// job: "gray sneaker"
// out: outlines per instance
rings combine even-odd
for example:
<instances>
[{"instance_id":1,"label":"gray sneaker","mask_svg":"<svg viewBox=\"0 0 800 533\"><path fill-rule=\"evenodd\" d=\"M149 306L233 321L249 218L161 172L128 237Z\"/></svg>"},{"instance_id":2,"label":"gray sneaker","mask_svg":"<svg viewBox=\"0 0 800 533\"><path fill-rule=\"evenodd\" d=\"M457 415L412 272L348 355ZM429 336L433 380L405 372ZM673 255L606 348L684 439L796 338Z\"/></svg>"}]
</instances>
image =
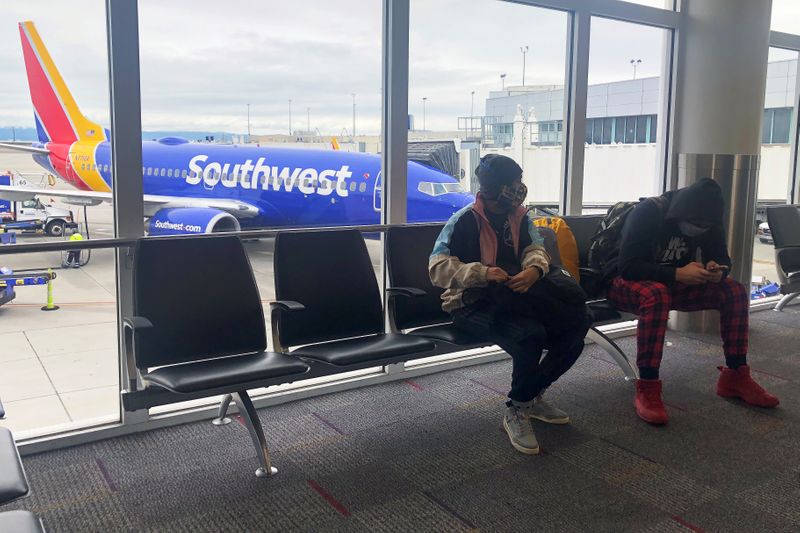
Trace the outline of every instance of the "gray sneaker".
<instances>
[{"instance_id":1,"label":"gray sneaker","mask_svg":"<svg viewBox=\"0 0 800 533\"><path fill-rule=\"evenodd\" d=\"M503 420L503 426L508 435L512 446L520 452L526 454L539 454L539 445L534 432L531 420L525 416L520 408L513 406L507 407Z\"/></svg>"},{"instance_id":2,"label":"gray sneaker","mask_svg":"<svg viewBox=\"0 0 800 533\"><path fill-rule=\"evenodd\" d=\"M568 424L570 420L569 415L563 411L549 404L540 394L534 400L531 406L522 408L523 414L528 417L537 419L550 424Z\"/></svg>"}]
</instances>

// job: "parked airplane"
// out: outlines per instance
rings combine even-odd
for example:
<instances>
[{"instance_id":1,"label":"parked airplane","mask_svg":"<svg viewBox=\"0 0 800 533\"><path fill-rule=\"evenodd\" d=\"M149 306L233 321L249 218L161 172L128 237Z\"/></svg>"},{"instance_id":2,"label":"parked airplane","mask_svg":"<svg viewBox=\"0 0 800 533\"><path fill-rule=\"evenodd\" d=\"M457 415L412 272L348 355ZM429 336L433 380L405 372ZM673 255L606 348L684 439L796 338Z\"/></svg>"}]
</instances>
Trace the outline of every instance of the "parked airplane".
<instances>
[{"instance_id":1,"label":"parked airplane","mask_svg":"<svg viewBox=\"0 0 800 533\"><path fill-rule=\"evenodd\" d=\"M381 161L378 155L327 150L198 144L174 136L142 143L144 207L149 234L202 233L260 227L360 225L379 223L381 208ZM18 201L28 200L39 194L62 198L64 202L79 205L95 205L112 199L110 132L82 114L32 22L18 24L39 140L30 147L7 145L1 146L29 152L37 163L73 186L76 190L36 189L0 185L0 197ZM408 167L408 222L442 221L473 200L455 179L439 171L410 161Z\"/></svg>"}]
</instances>

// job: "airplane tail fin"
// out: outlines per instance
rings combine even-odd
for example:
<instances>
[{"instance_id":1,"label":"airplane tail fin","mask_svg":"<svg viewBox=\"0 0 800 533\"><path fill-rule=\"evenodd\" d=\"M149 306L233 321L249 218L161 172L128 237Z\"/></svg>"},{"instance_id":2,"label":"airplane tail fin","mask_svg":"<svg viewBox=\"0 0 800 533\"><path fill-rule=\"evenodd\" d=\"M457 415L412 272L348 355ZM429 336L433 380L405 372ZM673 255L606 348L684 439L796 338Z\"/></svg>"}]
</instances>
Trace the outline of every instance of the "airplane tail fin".
<instances>
[{"instance_id":1,"label":"airplane tail fin","mask_svg":"<svg viewBox=\"0 0 800 533\"><path fill-rule=\"evenodd\" d=\"M101 141L106 140L105 131L100 125L89 120L81 112L31 20L19 23L22 48L39 140L44 143L49 142L68 144L80 140L92 140Z\"/></svg>"}]
</instances>

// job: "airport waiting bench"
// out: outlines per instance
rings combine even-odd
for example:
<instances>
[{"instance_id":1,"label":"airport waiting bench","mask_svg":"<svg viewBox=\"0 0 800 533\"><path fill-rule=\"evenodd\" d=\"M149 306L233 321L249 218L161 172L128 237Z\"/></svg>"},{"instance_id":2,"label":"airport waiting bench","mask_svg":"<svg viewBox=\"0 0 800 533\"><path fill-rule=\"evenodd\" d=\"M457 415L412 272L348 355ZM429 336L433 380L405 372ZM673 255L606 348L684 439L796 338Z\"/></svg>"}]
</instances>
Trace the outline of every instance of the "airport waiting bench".
<instances>
[{"instance_id":1,"label":"airport waiting bench","mask_svg":"<svg viewBox=\"0 0 800 533\"><path fill-rule=\"evenodd\" d=\"M774 309L781 312L784 307L800 294L800 211L797 205L782 205L767 208L767 220L772 235L775 252L776 267L780 284L780 291L783 296Z\"/></svg>"},{"instance_id":2,"label":"airport waiting bench","mask_svg":"<svg viewBox=\"0 0 800 533\"><path fill-rule=\"evenodd\" d=\"M266 325L261 301L249 259L238 235L140 239L134 247L133 268L134 288L133 313L123 318L124 344L129 383L121 398L126 412L200 398L222 396L217 424L225 423L230 401L234 401L253 442L260 465L255 474L260 477L272 475L278 470L272 465L263 428L247 391L379 366L389 365L490 344L452 329L427 276L427 259L439 229L435 226L408 227L408 231L424 231L425 237L408 233L412 241L404 245L398 237L407 228L391 228L386 255L396 286L388 288L392 325L386 333L382 297L363 236L356 229L279 232L275 242L274 263L276 301L270 303L273 351L268 351ZM619 348L601 332L593 330L602 345L617 348L613 355L630 379L636 374ZM415 280L399 278L401 264L416 270ZM412 281L430 290L411 286Z\"/></svg>"},{"instance_id":3,"label":"airport waiting bench","mask_svg":"<svg viewBox=\"0 0 800 533\"><path fill-rule=\"evenodd\" d=\"M12 433L6 428L0 427L0 506L27 496L30 491L29 486L19 454ZM29 533L36 533L43 532L44 528L40 520L34 514L24 510L0 512L0 532Z\"/></svg>"},{"instance_id":4,"label":"airport waiting bench","mask_svg":"<svg viewBox=\"0 0 800 533\"><path fill-rule=\"evenodd\" d=\"M418 337L384 332L383 301L363 237L356 229L279 233L275 243L275 280L277 301L271 303L274 351L267 351L266 326L260 296L247 255L239 236L182 237L138 240L133 257L134 297L133 314L123 319L125 353L130 381L122 396L124 409L132 411L193 399L222 395L219 421L223 422L230 402L235 401L255 447L260 465L255 474L261 478L278 472L271 462L263 428L247 391L251 389L289 383L429 356L434 352L435 342Z\"/></svg>"}]
</instances>

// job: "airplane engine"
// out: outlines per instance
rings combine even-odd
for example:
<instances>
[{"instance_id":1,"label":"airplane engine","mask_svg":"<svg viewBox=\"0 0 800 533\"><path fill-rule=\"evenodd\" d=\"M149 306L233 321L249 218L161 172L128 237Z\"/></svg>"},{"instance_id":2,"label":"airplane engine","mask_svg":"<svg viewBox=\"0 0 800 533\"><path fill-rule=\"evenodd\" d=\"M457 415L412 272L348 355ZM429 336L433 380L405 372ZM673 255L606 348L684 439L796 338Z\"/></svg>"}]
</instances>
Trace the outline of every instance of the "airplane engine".
<instances>
[{"instance_id":1,"label":"airplane engine","mask_svg":"<svg viewBox=\"0 0 800 533\"><path fill-rule=\"evenodd\" d=\"M149 219L147 230L149 235L153 236L162 235L195 234L211 233L231 231L239 231L241 228L238 220L230 214L221 210L210 208L166 208L158 211Z\"/></svg>"}]
</instances>

